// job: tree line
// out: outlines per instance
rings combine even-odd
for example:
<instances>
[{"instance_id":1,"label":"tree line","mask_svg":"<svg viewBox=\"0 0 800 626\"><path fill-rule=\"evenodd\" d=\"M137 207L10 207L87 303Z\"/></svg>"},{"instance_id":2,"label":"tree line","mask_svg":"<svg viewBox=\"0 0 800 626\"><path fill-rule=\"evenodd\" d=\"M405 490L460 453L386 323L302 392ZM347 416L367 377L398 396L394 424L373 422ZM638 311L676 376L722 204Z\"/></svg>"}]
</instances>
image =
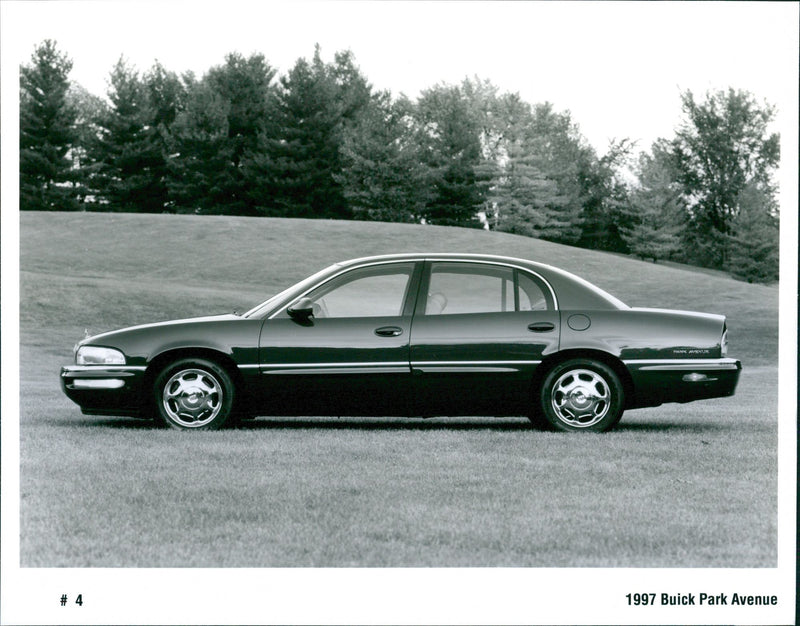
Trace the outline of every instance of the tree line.
<instances>
[{"instance_id":1,"label":"tree line","mask_svg":"<svg viewBox=\"0 0 800 626\"><path fill-rule=\"evenodd\" d=\"M657 140L649 150L634 155L634 145L626 139L611 142L603 155L588 144L568 111L557 111L551 103L528 104L515 93L503 93L489 81L469 78L456 85L440 83L423 91L416 100L373 89L349 51L335 53L332 63L323 61L318 46L311 59L300 58L283 76L260 54L231 54L199 78L190 72L180 76L157 63L142 75L122 58L112 68L105 100L70 82L71 60L49 39L37 46L29 63L20 67L20 209L25 210L95 210L374 220L464 226L511 232L565 244L634 255L653 260L673 260L723 270L750 281L777 281L779 213L773 176L779 161L779 136L768 131L775 109L742 90L717 91L698 101L691 91L681 93L683 118L673 138Z\"/></svg>"}]
</instances>

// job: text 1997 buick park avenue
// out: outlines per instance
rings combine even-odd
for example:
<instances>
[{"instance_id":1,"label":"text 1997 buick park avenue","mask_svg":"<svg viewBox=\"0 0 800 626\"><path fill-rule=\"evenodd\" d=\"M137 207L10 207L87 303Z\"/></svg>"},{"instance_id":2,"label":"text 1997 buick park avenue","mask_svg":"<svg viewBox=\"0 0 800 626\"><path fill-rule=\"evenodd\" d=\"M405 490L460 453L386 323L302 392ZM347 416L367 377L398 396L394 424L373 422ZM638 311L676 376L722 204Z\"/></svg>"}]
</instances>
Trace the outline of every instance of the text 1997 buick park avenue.
<instances>
[{"instance_id":1,"label":"text 1997 buick park avenue","mask_svg":"<svg viewBox=\"0 0 800 626\"><path fill-rule=\"evenodd\" d=\"M619 421L624 410L733 395L742 363L727 356L727 327L723 315L630 307L586 281L560 269L526 260L475 254L402 254L358 259L332 265L240 315L230 314L143 325L85 338L75 348L75 364L61 368L62 390L87 414L152 416L178 429L215 429L239 419L265 415L449 416L458 415L527 416L537 424L564 431L606 431Z\"/></svg>"}]
</instances>

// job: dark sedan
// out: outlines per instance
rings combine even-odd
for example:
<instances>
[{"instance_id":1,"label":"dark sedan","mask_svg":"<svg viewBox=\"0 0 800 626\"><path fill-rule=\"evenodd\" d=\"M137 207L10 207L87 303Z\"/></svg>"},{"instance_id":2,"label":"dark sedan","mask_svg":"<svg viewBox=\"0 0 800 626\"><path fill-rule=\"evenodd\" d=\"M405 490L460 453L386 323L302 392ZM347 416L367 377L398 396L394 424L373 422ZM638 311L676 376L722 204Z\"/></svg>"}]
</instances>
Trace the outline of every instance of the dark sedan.
<instances>
[{"instance_id":1,"label":"dark sedan","mask_svg":"<svg viewBox=\"0 0 800 626\"><path fill-rule=\"evenodd\" d=\"M229 314L144 325L88 337L75 346L75 364L61 368L62 390L87 414L152 416L178 429L214 429L237 420L262 415L362 415L378 416L527 415L535 424L566 431L604 431L616 425L626 409L734 395L742 363L727 356L727 329L724 315L632 308L577 276L550 266L521 259L469 254L405 254L351 260L328 267L243 314Z\"/></svg>"}]
</instances>

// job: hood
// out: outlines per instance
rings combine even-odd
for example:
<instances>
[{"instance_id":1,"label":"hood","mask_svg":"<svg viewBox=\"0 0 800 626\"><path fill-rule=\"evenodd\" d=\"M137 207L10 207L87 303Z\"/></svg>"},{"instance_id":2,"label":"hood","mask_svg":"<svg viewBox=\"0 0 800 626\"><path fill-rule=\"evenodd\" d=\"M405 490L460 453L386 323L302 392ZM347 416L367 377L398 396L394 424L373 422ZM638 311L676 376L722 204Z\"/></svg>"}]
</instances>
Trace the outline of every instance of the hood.
<instances>
[{"instance_id":1,"label":"hood","mask_svg":"<svg viewBox=\"0 0 800 626\"><path fill-rule=\"evenodd\" d=\"M101 333L96 335L88 336L79 341L75 348L85 344L91 344L102 343L103 341L126 333L152 329L162 327L177 327L182 325L236 320L242 318L233 314L220 314L222 315L205 316L175 320L171 320L153 323L138 325Z\"/></svg>"}]
</instances>

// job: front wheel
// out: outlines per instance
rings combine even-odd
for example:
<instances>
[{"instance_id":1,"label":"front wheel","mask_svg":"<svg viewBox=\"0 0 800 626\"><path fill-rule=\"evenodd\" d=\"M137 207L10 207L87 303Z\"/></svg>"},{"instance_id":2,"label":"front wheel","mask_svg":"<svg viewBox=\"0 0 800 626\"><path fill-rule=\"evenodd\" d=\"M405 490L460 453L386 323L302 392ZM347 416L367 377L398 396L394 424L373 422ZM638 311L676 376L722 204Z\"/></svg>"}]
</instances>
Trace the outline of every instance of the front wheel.
<instances>
[{"instance_id":1,"label":"front wheel","mask_svg":"<svg viewBox=\"0 0 800 626\"><path fill-rule=\"evenodd\" d=\"M179 360L165 368L157 377L154 385L155 403L159 417L168 425L177 429L211 430L220 428L230 416L234 398L234 386L228 373L214 362L198 358Z\"/></svg>"},{"instance_id":2,"label":"front wheel","mask_svg":"<svg viewBox=\"0 0 800 626\"><path fill-rule=\"evenodd\" d=\"M619 420L624 409L624 391L619 378L613 370L603 363L592 359L573 359L556 365L547 375L543 381L540 398L541 412L552 427L561 431L586 431L603 432L614 426Z\"/></svg>"}]
</instances>

